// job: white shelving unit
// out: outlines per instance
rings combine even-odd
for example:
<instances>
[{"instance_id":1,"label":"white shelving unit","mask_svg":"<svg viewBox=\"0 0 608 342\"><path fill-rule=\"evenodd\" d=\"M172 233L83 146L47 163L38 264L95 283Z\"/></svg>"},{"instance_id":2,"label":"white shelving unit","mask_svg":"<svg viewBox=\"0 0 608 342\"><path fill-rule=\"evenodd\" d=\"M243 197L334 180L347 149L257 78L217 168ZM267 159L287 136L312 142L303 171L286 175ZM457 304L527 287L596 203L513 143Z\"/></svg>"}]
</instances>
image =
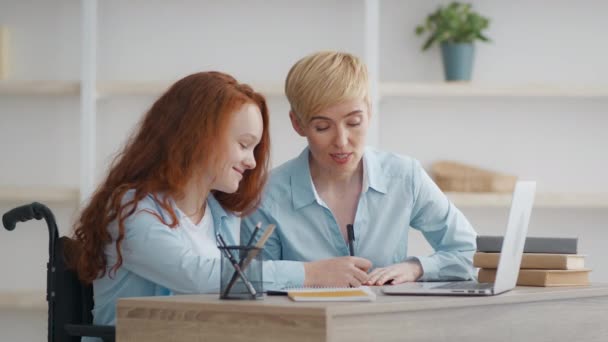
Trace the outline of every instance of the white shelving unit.
<instances>
[{"instance_id":1,"label":"white shelving unit","mask_svg":"<svg viewBox=\"0 0 608 342\"><path fill-rule=\"evenodd\" d=\"M81 80L0 80L0 96L75 96L81 99L81 110L82 132L79 143L81 147L80 175L82 182L77 188L63 187L44 187L35 186L13 187L0 184L0 201L15 201L36 200L56 202L76 202L79 197L86 197L92 187L94 166L96 119L96 104L98 100L114 96L156 96L163 92L173 82L168 80L146 81L128 80L106 81L98 80L96 72L97 62L95 55L97 39L97 1L83 0L81 4L82 52ZM363 0L364 28L363 35L364 57L368 65L373 96L376 100L372 102L377 106L383 98L429 98L452 97L474 98L481 97L514 98L545 98L604 99L608 98L608 85L594 85L555 83L533 83L511 84L490 83L400 82L381 82L378 75L380 60L380 0ZM563 193L559 194L544 194L537 199L537 205L541 207L577 207L604 208L608 207L606 194L586 194ZM491 207L508 205L510 197L505 195L487 194L449 194L454 202L461 206ZM283 83L272 83L252 84L253 87L269 97L284 97ZM372 127L371 135L377 135L379 127Z\"/></svg>"}]
</instances>

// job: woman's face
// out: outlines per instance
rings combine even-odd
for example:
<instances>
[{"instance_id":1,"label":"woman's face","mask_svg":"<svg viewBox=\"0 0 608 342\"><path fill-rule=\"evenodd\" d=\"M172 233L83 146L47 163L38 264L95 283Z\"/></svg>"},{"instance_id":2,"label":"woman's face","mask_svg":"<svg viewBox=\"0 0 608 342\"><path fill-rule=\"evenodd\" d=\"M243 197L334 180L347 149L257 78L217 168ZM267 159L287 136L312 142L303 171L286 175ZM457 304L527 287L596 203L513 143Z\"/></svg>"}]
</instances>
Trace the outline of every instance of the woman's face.
<instances>
[{"instance_id":1,"label":"woman's face","mask_svg":"<svg viewBox=\"0 0 608 342\"><path fill-rule=\"evenodd\" d=\"M327 108L313 115L308 123L299 125L297 121L294 122L295 117L292 113L292 123L299 134L307 138L312 158L312 164L318 166L321 172L328 172L332 174L346 174L354 172L357 168L364 152L366 136L369 124L369 107L366 100L348 100Z\"/></svg>"},{"instance_id":2,"label":"woman's face","mask_svg":"<svg viewBox=\"0 0 608 342\"><path fill-rule=\"evenodd\" d=\"M226 151L220 155L220 172L215 176L210 189L228 193L233 193L237 191L241 180L245 171L256 167L256 161L254 155L254 149L260 141L263 133L263 122L262 115L258 106L252 103L246 103L232 114L233 117L228 129L226 145L222 151Z\"/></svg>"}]
</instances>

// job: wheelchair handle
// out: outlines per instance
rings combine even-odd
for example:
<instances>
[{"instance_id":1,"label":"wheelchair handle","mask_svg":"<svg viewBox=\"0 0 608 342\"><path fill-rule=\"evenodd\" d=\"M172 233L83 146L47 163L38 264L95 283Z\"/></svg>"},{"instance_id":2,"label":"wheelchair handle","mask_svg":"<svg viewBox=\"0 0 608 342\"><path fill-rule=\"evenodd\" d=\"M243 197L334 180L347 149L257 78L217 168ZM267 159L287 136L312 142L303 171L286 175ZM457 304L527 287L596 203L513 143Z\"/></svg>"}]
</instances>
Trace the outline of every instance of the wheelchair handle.
<instances>
[{"instance_id":1,"label":"wheelchair handle","mask_svg":"<svg viewBox=\"0 0 608 342\"><path fill-rule=\"evenodd\" d=\"M49 235L49 255L54 255L54 249L55 241L58 240L58 231L54 215L48 207L43 204L36 202L30 204L17 207L5 213L2 218L3 224L7 230L12 231L16 226L17 222L25 222L34 219L40 220L40 219L44 218L47 224Z\"/></svg>"},{"instance_id":2,"label":"wheelchair handle","mask_svg":"<svg viewBox=\"0 0 608 342\"><path fill-rule=\"evenodd\" d=\"M25 222L30 220L35 219L39 220L43 218L42 210L39 210L39 206L44 206L39 203L35 202L27 205L23 205L15 208L5 213L2 218L3 224L6 229L10 231L14 230L16 226L17 222Z\"/></svg>"}]
</instances>

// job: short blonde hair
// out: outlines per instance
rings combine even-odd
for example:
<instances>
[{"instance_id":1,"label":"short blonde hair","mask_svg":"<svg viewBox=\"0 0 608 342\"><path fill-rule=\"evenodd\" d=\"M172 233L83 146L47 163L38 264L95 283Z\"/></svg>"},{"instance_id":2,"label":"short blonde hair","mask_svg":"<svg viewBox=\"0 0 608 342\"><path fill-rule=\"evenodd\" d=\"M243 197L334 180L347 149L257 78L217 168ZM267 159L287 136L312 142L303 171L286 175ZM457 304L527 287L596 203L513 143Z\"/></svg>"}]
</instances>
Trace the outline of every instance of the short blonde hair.
<instances>
[{"instance_id":1,"label":"short blonde hair","mask_svg":"<svg viewBox=\"0 0 608 342\"><path fill-rule=\"evenodd\" d=\"M369 105L368 75L366 66L359 58L349 53L329 51L322 51L307 56L299 60L289 71L285 85L285 92L292 110L302 123L307 123L313 115L328 107L347 100L358 99L364 99Z\"/></svg>"}]
</instances>

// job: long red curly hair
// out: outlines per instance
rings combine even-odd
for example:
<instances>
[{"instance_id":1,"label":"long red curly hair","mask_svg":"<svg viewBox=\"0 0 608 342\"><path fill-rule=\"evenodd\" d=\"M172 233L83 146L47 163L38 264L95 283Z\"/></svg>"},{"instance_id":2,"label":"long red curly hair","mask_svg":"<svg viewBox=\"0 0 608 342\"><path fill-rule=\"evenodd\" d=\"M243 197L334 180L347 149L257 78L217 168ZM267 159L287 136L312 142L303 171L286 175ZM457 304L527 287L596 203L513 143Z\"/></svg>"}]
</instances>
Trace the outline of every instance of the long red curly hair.
<instances>
[{"instance_id":1,"label":"long red curly hair","mask_svg":"<svg viewBox=\"0 0 608 342\"><path fill-rule=\"evenodd\" d=\"M233 113L246 103L253 103L259 107L263 121L263 132L261 140L254 150L257 167L246 171L236 193L223 193L215 190L213 194L223 208L238 215L245 215L255 209L258 204L267 178L270 143L268 110L265 98L247 85L238 83L232 76L218 72L202 72L190 75L176 82L153 104L140 123L138 129L114 161L106 178L93 195L75 225L73 243L67 249L67 260L69 265L76 270L81 281L88 283L105 275L108 266L104 248L113 241L107 228L113 221L118 220L118 237L115 243L118 257L117 261L109 270L111 276L122 264L121 244L125 235L124 221L137 210L137 203L149 194L153 195L163 209L169 213L170 221L166 222L157 215L158 219L173 229L179 224L169 198L178 199L183 198L185 185L201 165L212 170L219 169L218 158L222 151L218 150L219 142L225 141ZM126 203L123 198L128 190L134 190L134 198ZM169 196L157 196L160 192Z\"/></svg>"}]
</instances>

